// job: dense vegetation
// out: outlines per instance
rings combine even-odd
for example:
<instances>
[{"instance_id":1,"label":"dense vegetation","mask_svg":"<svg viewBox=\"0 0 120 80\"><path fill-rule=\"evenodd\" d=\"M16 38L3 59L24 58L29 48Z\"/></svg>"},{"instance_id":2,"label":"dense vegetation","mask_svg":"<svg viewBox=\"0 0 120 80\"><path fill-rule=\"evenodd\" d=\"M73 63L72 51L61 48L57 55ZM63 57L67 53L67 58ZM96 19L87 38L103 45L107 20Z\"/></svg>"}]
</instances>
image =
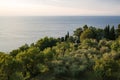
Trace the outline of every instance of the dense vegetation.
<instances>
[{"instance_id":1,"label":"dense vegetation","mask_svg":"<svg viewBox=\"0 0 120 80\"><path fill-rule=\"evenodd\" d=\"M64 36L66 37L56 38L52 38L46 37L39 40L35 43L33 43L30 45L26 44L22 46L17 49L12 51L8 54L1 52L0 53L0 80L120 80L120 30L120 26L119 24L117 28L111 27L109 25L102 29L94 27L89 27L86 25L82 27L84 28L79 28L74 31L74 35L70 36L68 31L68 33Z\"/></svg>"}]
</instances>

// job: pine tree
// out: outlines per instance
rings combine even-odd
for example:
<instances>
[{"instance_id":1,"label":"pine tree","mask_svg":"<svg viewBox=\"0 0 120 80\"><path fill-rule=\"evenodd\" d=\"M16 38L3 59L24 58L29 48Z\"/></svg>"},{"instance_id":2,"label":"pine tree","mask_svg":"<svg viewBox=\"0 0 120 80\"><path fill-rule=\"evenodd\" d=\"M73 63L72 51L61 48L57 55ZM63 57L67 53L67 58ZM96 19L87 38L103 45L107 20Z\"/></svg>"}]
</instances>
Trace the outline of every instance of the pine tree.
<instances>
[{"instance_id":1,"label":"pine tree","mask_svg":"<svg viewBox=\"0 0 120 80\"><path fill-rule=\"evenodd\" d=\"M120 37L120 23L118 26L117 32L116 30L117 34L117 37Z\"/></svg>"},{"instance_id":2,"label":"pine tree","mask_svg":"<svg viewBox=\"0 0 120 80\"><path fill-rule=\"evenodd\" d=\"M109 36L111 40L115 40L116 34L115 36L115 31L114 26L113 26L110 31L110 36Z\"/></svg>"},{"instance_id":3,"label":"pine tree","mask_svg":"<svg viewBox=\"0 0 120 80\"><path fill-rule=\"evenodd\" d=\"M110 39L110 26L109 25L105 27L104 32L104 36L106 39Z\"/></svg>"},{"instance_id":4,"label":"pine tree","mask_svg":"<svg viewBox=\"0 0 120 80\"><path fill-rule=\"evenodd\" d=\"M67 34L65 36L65 40L66 42L69 38L69 32L67 32Z\"/></svg>"}]
</instances>

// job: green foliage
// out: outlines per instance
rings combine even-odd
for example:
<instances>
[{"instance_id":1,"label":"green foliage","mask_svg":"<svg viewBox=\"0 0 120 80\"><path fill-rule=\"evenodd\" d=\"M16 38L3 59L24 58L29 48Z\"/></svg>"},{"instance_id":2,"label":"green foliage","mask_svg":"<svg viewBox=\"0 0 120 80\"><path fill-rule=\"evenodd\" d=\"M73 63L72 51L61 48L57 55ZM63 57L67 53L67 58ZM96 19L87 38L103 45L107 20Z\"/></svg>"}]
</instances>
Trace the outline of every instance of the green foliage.
<instances>
[{"instance_id":1,"label":"green foliage","mask_svg":"<svg viewBox=\"0 0 120 80\"><path fill-rule=\"evenodd\" d=\"M43 52L45 57L47 57L45 58L49 60L53 59L54 55L55 55L55 51L50 48L46 48Z\"/></svg>"},{"instance_id":2,"label":"green foliage","mask_svg":"<svg viewBox=\"0 0 120 80\"><path fill-rule=\"evenodd\" d=\"M19 47L19 49L13 50L10 52L10 55L14 57L19 53L24 51L28 49L29 49L29 45L28 44L24 44L26 45L21 45L23 46Z\"/></svg>"},{"instance_id":3,"label":"green foliage","mask_svg":"<svg viewBox=\"0 0 120 80\"><path fill-rule=\"evenodd\" d=\"M86 25L83 26L84 31L88 29L88 26Z\"/></svg>"},{"instance_id":4,"label":"green foliage","mask_svg":"<svg viewBox=\"0 0 120 80\"><path fill-rule=\"evenodd\" d=\"M73 36L69 36L68 41L69 42L75 43L73 42L75 42L75 38Z\"/></svg>"},{"instance_id":5,"label":"green foliage","mask_svg":"<svg viewBox=\"0 0 120 80\"><path fill-rule=\"evenodd\" d=\"M40 50L44 50L45 48L55 46L57 41L56 39L52 38L44 37L46 38L41 39L37 41L36 46L39 47Z\"/></svg>"},{"instance_id":6,"label":"green foliage","mask_svg":"<svg viewBox=\"0 0 120 80\"><path fill-rule=\"evenodd\" d=\"M24 51L28 49L29 48L28 44L26 44L24 45L20 47L19 46L20 51Z\"/></svg>"},{"instance_id":7,"label":"green foliage","mask_svg":"<svg viewBox=\"0 0 120 80\"><path fill-rule=\"evenodd\" d=\"M109 25L105 27L104 32L104 37L107 39L111 40L115 40L117 36L116 33L117 33L114 28L114 26L111 27L111 29ZM118 32L118 29L117 30Z\"/></svg>"},{"instance_id":8,"label":"green foliage","mask_svg":"<svg viewBox=\"0 0 120 80\"><path fill-rule=\"evenodd\" d=\"M13 80L10 78L14 76L12 75L17 72L20 72L22 69L21 65L22 66L21 62L20 62L14 58L10 56L7 54L0 53L0 77L1 75L0 79L3 80ZM16 77L16 76L15 75L15 77Z\"/></svg>"},{"instance_id":9,"label":"green foliage","mask_svg":"<svg viewBox=\"0 0 120 80\"><path fill-rule=\"evenodd\" d=\"M40 74L39 66L38 68L39 62L43 62L42 63L44 62L43 57L44 59L44 55L41 53L40 52L39 48L33 48L35 47L31 48L30 48L26 51L19 53L16 57L17 59L23 63L23 69L24 67L23 72L25 75L23 76L27 77L27 73L31 74L30 75L30 77L28 77L28 78L36 76L39 72Z\"/></svg>"},{"instance_id":10,"label":"green foliage","mask_svg":"<svg viewBox=\"0 0 120 80\"><path fill-rule=\"evenodd\" d=\"M65 36L65 41L68 41L69 37L69 32L67 32L67 34Z\"/></svg>"},{"instance_id":11,"label":"green foliage","mask_svg":"<svg viewBox=\"0 0 120 80\"><path fill-rule=\"evenodd\" d=\"M12 50L10 53L11 56L15 57L20 51L19 49L15 49L17 50Z\"/></svg>"},{"instance_id":12,"label":"green foliage","mask_svg":"<svg viewBox=\"0 0 120 80\"><path fill-rule=\"evenodd\" d=\"M120 68L119 70L120 66L117 61L115 61L111 59L108 57L107 58L107 54L105 58L104 57L98 60L97 59L94 67L94 69L96 73L96 78L102 80L119 80L120 79L119 75L120 77Z\"/></svg>"},{"instance_id":13,"label":"green foliage","mask_svg":"<svg viewBox=\"0 0 120 80\"><path fill-rule=\"evenodd\" d=\"M119 23L117 30L116 29L117 37L120 37L120 25Z\"/></svg>"},{"instance_id":14,"label":"green foliage","mask_svg":"<svg viewBox=\"0 0 120 80\"><path fill-rule=\"evenodd\" d=\"M79 38L82 32L83 32L82 28L78 28L74 31L74 35Z\"/></svg>"},{"instance_id":15,"label":"green foliage","mask_svg":"<svg viewBox=\"0 0 120 80\"><path fill-rule=\"evenodd\" d=\"M116 35L115 31L114 26L113 26L110 31L110 40L115 40L116 36Z\"/></svg>"},{"instance_id":16,"label":"green foliage","mask_svg":"<svg viewBox=\"0 0 120 80\"><path fill-rule=\"evenodd\" d=\"M89 39L94 38L94 32L90 29L85 30L83 33L82 33L80 37L80 41L82 41L86 39Z\"/></svg>"},{"instance_id":17,"label":"green foliage","mask_svg":"<svg viewBox=\"0 0 120 80\"><path fill-rule=\"evenodd\" d=\"M22 46L15 50L13 50L8 54L6 54L2 52L0 52L0 80L120 80L120 38L115 37L119 35L119 27L118 25L118 29L114 29L114 25L111 29L109 25L104 28L106 29L102 29L93 27L89 27L86 25L82 27L84 28L79 28L74 31L74 35L69 35L69 31L64 37L58 38L50 38L46 37L39 40L35 43L33 43L30 45L26 44Z\"/></svg>"},{"instance_id":18,"label":"green foliage","mask_svg":"<svg viewBox=\"0 0 120 80\"><path fill-rule=\"evenodd\" d=\"M86 39L82 41L81 46L83 48L90 48L88 47L92 48L91 47L97 48L98 46L98 42L94 39Z\"/></svg>"},{"instance_id":19,"label":"green foliage","mask_svg":"<svg viewBox=\"0 0 120 80\"><path fill-rule=\"evenodd\" d=\"M118 41L117 41L113 42L113 44L111 45L111 49L115 50L116 51L120 51L120 42Z\"/></svg>"},{"instance_id":20,"label":"green foliage","mask_svg":"<svg viewBox=\"0 0 120 80\"><path fill-rule=\"evenodd\" d=\"M14 73L10 76L10 80L25 80L22 73L20 72L16 72Z\"/></svg>"},{"instance_id":21,"label":"green foliage","mask_svg":"<svg viewBox=\"0 0 120 80\"><path fill-rule=\"evenodd\" d=\"M78 28L74 31L74 35L76 38L77 43L81 42L80 41L80 35L81 35L83 31L82 28Z\"/></svg>"},{"instance_id":22,"label":"green foliage","mask_svg":"<svg viewBox=\"0 0 120 80\"><path fill-rule=\"evenodd\" d=\"M104 30L102 29L96 29L95 33L96 35L96 40L98 40L98 41L104 38Z\"/></svg>"},{"instance_id":23,"label":"green foliage","mask_svg":"<svg viewBox=\"0 0 120 80\"><path fill-rule=\"evenodd\" d=\"M109 39L110 35L110 27L111 26L107 25L104 30L104 37L107 39Z\"/></svg>"}]
</instances>

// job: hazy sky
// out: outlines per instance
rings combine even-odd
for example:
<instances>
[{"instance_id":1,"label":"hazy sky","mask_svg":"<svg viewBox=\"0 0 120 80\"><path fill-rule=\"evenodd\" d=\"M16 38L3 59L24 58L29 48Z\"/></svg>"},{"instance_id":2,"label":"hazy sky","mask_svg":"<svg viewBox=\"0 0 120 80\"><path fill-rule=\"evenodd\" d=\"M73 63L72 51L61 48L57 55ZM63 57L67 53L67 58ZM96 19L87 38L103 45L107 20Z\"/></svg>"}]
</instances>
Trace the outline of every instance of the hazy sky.
<instances>
[{"instance_id":1,"label":"hazy sky","mask_svg":"<svg viewBox=\"0 0 120 80\"><path fill-rule=\"evenodd\" d=\"M0 0L0 16L19 16L17 15L22 16L47 16L45 15L49 16L66 15L120 15L120 0Z\"/></svg>"}]
</instances>

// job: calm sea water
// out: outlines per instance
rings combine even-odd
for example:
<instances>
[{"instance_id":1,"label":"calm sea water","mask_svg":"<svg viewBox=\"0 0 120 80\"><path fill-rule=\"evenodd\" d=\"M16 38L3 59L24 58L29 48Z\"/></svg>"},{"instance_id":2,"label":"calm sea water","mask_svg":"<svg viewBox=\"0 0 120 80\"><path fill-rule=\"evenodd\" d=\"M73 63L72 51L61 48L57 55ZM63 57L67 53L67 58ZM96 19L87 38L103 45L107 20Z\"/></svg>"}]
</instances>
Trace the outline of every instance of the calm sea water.
<instances>
[{"instance_id":1,"label":"calm sea water","mask_svg":"<svg viewBox=\"0 0 120 80\"><path fill-rule=\"evenodd\" d=\"M73 34L73 32L76 28L81 27L86 24L90 26L95 26L104 28L107 24L114 25L115 25L116 28L119 23L120 25L120 16L58 16L51 16L41 17L35 16L37 17L0 17L0 51L7 52L11 51L12 50L17 48L26 43L29 44L34 42L41 38L46 36L53 37L59 37L64 36L69 30L70 34Z\"/></svg>"}]
</instances>

